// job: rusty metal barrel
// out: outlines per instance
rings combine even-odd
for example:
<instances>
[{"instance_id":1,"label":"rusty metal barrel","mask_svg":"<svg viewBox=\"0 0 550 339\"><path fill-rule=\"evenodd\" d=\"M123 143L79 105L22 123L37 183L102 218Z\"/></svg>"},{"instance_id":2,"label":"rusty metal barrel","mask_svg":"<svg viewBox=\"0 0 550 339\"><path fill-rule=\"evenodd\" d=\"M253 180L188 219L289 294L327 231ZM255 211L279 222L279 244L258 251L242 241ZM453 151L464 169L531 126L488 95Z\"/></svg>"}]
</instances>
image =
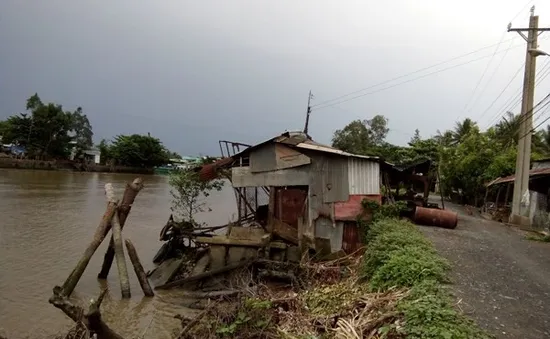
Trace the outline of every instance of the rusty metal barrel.
<instances>
[{"instance_id":1,"label":"rusty metal barrel","mask_svg":"<svg viewBox=\"0 0 550 339\"><path fill-rule=\"evenodd\" d=\"M416 207L414 217L414 222L421 225L443 227L441 228L453 229L457 227L458 216L456 212L445 210L430 208Z\"/></svg>"}]
</instances>

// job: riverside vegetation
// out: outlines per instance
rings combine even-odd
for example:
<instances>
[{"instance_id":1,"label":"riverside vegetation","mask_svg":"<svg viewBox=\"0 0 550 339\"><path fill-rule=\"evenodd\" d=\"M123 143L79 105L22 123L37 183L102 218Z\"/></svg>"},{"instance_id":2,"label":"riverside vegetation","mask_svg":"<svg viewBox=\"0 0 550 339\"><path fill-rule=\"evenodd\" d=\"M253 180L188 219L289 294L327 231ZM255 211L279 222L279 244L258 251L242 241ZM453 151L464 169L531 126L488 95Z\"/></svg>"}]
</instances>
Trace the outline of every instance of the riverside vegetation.
<instances>
[{"instance_id":1,"label":"riverside vegetation","mask_svg":"<svg viewBox=\"0 0 550 339\"><path fill-rule=\"evenodd\" d=\"M364 204L371 209L376 208L372 223L361 223L367 246L362 256L356 254L328 262L301 261L299 279L303 282L301 287L296 286L292 289L277 289L272 286L258 285L249 288L244 295L236 300L211 303L197 318L182 320L183 330L177 338L223 338L228 337L251 338L410 338L426 339L437 338L472 338L489 339L490 335L479 329L473 321L455 309L453 297L449 291L447 273L451 266L438 255L429 241L410 222L397 218L399 208L394 206L375 206Z\"/></svg>"}]
</instances>

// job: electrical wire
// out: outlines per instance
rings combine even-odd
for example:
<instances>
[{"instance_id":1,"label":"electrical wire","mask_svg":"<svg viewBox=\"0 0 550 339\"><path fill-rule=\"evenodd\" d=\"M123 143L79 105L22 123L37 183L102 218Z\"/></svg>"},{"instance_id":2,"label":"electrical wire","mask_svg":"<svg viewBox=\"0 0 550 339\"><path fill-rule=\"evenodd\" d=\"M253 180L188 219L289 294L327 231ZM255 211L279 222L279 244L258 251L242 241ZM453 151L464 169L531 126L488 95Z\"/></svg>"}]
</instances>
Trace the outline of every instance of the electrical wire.
<instances>
[{"instance_id":1,"label":"electrical wire","mask_svg":"<svg viewBox=\"0 0 550 339\"><path fill-rule=\"evenodd\" d=\"M489 84L490 84L501 65L508 54L508 52L506 52L500 60L500 61L497 66L494 70L483 88L472 104L472 106L468 111L469 113L473 109L478 101L483 95L487 89ZM487 110L483 112L481 116L481 117L477 119L480 120L484 116L487 111ZM526 64L524 63L518 72L514 77L515 78L521 69ZM513 80L513 78L511 81L504 90L510 85ZM509 47L509 48L512 46L512 42Z\"/></svg>"},{"instance_id":2,"label":"electrical wire","mask_svg":"<svg viewBox=\"0 0 550 339\"><path fill-rule=\"evenodd\" d=\"M463 108L462 114L464 113L474 97L490 66L495 56L499 49L501 44L505 37L507 32L504 32L492 55L482 73L480 78L478 80L474 89L469 97L469 98ZM511 44L514 43L512 39ZM461 119L459 115L458 120ZM503 56L505 57L507 53Z\"/></svg>"},{"instance_id":3,"label":"electrical wire","mask_svg":"<svg viewBox=\"0 0 550 339\"><path fill-rule=\"evenodd\" d=\"M518 38L514 37L495 44L490 45L456 57L451 58L441 62L401 75L381 82L346 94L336 97L332 99L326 100L311 106L313 108L319 106L324 105L330 102L339 100L346 97L380 86L391 82L397 80L419 73L451 62L477 53L493 47L498 45L503 42L512 41Z\"/></svg>"},{"instance_id":4,"label":"electrical wire","mask_svg":"<svg viewBox=\"0 0 550 339\"><path fill-rule=\"evenodd\" d=\"M417 77L388 86L369 92L361 94L356 96L332 103L330 103L320 107L315 105L315 109L312 105L312 110L318 110L322 109L336 105L356 99L364 96L373 94L392 88L411 82L439 73L462 66L481 60L487 58L491 57L493 55L486 55L481 57L462 63L451 66ZM508 51L508 49L496 53L498 54L503 53ZM517 48L523 45L517 45L509 49Z\"/></svg>"},{"instance_id":5,"label":"electrical wire","mask_svg":"<svg viewBox=\"0 0 550 339\"><path fill-rule=\"evenodd\" d=\"M494 115L487 127L491 126L499 121L503 117L506 112L511 111L515 107L521 102L522 91L520 86L516 95L509 100L498 110L496 115ZM537 73L537 77L535 80L535 87L550 74L550 59L546 59L545 63ZM497 98L498 99L509 85L509 83L505 88L499 95ZM496 98L488 109L493 105L496 100ZM516 74L511 81L515 78ZM499 111L501 113L499 116Z\"/></svg>"}]
</instances>

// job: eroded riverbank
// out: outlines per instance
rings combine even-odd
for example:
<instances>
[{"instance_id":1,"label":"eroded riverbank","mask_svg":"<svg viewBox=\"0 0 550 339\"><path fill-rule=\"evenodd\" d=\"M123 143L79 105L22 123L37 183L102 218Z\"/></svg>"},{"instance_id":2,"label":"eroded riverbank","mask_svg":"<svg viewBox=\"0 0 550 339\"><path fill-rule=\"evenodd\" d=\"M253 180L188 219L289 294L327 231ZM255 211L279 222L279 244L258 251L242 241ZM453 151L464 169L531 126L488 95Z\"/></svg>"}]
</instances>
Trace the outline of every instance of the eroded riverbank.
<instances>
[{"instance_id":1,"label":"eroded riverbank","mask_svg":"<svg viewBox=\"0 0 550 339\"><path fill-rule=\"evenodd\" d=\"M105 209L104 184L111 181L120 196L125 184L133 179L136 175L118 174L15 170L0 169L0 273L0 333L12 339L43 336L55 334L71 325L71 321L48 303L52 287L62 282L71 271L94 232ZM102 313L110 324L127 337L141 336L148 326L148 334L156 338L170 338L171 329L180 326L178 321L172 318L175 313L181 313L177 299L168 291L161 293L151 300L142 299L141 294L137 292L132 299L121 301L116 270L112 270L106 284L113 286L102 306ZM145 186L137 198L127 223L126 235L135 243L146 270L153 268L152 258L161 244L158 240L160 229L165 224L170 212L170 190L167 176L144 176ZM212 212L198 216L203 221L214 225L227 223L236 211L234 192L227 185L222 191L213 193L209 198ZM96 279L102 260L102 255L94 256L78 285L73 296L84 301L96 296L103 284ZM131 277L132 289L138 291L139 285L136 279ZM106 241L96 252L103 254L107 245Z\"/></svg>"}]
</instances>

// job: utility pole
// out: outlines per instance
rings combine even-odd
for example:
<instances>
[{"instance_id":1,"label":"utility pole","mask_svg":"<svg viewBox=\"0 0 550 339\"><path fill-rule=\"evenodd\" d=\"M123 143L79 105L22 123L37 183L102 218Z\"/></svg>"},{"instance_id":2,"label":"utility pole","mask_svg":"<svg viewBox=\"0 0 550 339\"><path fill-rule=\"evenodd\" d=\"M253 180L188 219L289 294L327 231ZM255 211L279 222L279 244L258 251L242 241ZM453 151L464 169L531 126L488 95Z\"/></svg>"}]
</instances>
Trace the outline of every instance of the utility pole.
<instances>
[{"instance_id":1,"label":"utility pole","mask_svg":"<svg viewBox=\"0 0 550 339\"><path fill-rule=\"evenodd\" d=\"M536 57L544 53L537 50L538 46L537 42L538 36L541 32L550 30L546 28L539 29L538 26L539 17L534 15L534 5L531 9L531 14L528 28L511 28L511 22L508 26L508 32L516 32L526 40L527 46L521 111L519 131L518 150L516 162L516 169L514 185L512 208L509 221L514 224L526 226L530 226L529 218L526 216L521 204L522 197L529 189L529 178L533 121L533 108L535 83ZM528 32L526 36L523 32Z\"/></svg>"},{"instance_id":2,"label":"utility pole","mask_svg":"<svg viewBox=\"0 0 550 339\"><path fill-rule=\"evenodd\" d=\"M308 97L308 101L306 115L306 119L305 123L304 132L307 136L308 135L309 119L311 111L311 108L310 103L313 96L310 89Z\"/></svg>"}]
</instances>

